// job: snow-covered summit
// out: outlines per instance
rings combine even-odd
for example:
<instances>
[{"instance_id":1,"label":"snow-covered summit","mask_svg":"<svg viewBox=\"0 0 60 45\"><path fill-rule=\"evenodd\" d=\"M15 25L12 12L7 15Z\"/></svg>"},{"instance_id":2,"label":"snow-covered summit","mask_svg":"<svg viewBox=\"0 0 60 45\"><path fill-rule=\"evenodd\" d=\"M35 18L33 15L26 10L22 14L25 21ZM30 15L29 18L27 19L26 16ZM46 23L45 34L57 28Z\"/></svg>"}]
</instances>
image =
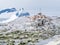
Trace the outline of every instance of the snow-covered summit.
<instances>
[{"instance_id":1,"label":"snow-covered summit","mask_svg":"<svg viewBox=\"0 0 60 45\"><path fill-rule=\"evenodd\" d=\"M0 10L0 14L5 13L5 12L8 13L16 11L16 9L14 8L9 9L11 8L9 8L7 9Z\"/></svg>"},{"instance_id":2,"label":"snow-covered summit","mask_svg":"<svg viewBox=\"0 0 60 45\"><path fill-rule=\"evenodd\" d=\"M30 15L27 11L26 13L25 10L21 9L22 10L18 10L15 8L10 8L12 9L8 8L10 9L5 9L0 11L0 23L7 23L12 21L18 18L19 17L25 16L29 16Z\"/></svg>"}]
</instances>

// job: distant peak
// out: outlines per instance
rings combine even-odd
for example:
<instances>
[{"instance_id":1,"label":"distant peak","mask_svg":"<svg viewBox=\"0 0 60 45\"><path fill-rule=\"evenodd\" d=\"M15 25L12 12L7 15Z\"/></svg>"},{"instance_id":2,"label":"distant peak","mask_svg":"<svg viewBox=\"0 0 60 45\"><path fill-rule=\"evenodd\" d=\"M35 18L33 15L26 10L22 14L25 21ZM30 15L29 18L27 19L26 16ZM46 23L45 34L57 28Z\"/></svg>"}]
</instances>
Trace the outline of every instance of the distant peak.
<instances>
[{"instance_id":1,"label":"distant peak","mask_svg":"<svg viewBox=\"0 0 60 45\"><path fill-rule=\"evenodd\" d=\"M16 9L14 8L6 8L8 9L4 9L0 11L0 14L7 12L7 13L16 11Z\"/></svg>"}]
</instances>

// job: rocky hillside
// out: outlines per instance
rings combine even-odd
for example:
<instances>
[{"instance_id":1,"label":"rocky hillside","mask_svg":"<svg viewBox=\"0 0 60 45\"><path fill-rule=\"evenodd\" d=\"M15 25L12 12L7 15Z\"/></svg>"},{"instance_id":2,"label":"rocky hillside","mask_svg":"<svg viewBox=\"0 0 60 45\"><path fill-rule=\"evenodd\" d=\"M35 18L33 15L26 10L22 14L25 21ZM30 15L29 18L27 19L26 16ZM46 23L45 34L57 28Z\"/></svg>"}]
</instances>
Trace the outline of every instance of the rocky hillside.
<instances>
[{"instance_id":1,"label":"rocky hillside","mask_svg":"<svg viewBox=\"0 0 60 45\"><path fill-rule=\"evenodd\" d=\"M60 26L59 22L57 24L57 20L58 21L60 20L59 17L52 17L46 16L41 13L39 13L36 15L24 17L20 17L13 21L5 24L0 24L0 40L2 40L2 43L5 42L4 44L13 45L13 44L20 45L35 45L33 44L37 45L38 44L35 44L39 42L39 44L41 40L42 41L43 39L43 41L52 37L56 35L60 35L60 28L59 24ZM13 42L15 43L12 43ZM42 44L43 44L43 43L42 42ZM41 45L41 44L40 43L40 45Z\"/></svg>"},{"instance_id":2,"label":"rocky hillside","mask_svg":"<svg viewBox=\"0 0 60 45\"><path fill-rule=\"evenodd\" d=\"M0 24L0 30L2 30L3 29L4 30L4 29L7 29L7 30L13 30L14 29L20 30L20 29L25 30L25 29L28 30L30 28L32 30L35 29L36 27L42 27L45 26L46 27L45 25L49 25L49 24L52 24L52 22L51 22L52 19L50 17L47 17L46 16L39 13L40 14L34 15L34 16L28 16L28 17L20 17L13 21L8 23L5 23L5 24ZM4 29L2 27L4 27ZM9 27L7 28L7 27ZM1 28L2 28L2 29Z\"/></svg>"}]
</instances>

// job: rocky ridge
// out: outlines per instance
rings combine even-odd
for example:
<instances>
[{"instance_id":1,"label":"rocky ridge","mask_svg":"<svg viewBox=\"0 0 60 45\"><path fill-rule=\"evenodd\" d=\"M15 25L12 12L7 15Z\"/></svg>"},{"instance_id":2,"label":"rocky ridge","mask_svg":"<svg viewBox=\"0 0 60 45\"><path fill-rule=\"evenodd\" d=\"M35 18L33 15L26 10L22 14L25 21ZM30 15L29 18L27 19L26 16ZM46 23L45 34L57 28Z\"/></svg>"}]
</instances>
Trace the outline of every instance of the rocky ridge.
<instances>
[{"instance_id":1,"label":"rocky ridge","mask_svg":"<svg viewBox=\"0 0 60 45\"><path fill-rule=\"evenodd\" d=\"M0 40L5 40L7 44L10 44L9 42L11 42L11 44L13 44L12 42L13 40L14 44L16 44L17 45L20 44L20 45L34 45L35 44L36 45L37 42L39 42L39 41L43 40L43 41L45 40L48 39L56 35L60 35L60 31L59 31L60 29L59 23L56 23L58 19L56 18L54 20L53 18L44 15L42 13L38 13L37 15L34 15L34 16L20 17L13 21L5 24L0 24ZM22 39L22 40L21 40ZM9 40L9 41L8 40ZM4 41L3 41L4 42ZM8 41L8 42L7 41ZM43 44L43 43L42 44Z\"/></svg>"}]
</instances>

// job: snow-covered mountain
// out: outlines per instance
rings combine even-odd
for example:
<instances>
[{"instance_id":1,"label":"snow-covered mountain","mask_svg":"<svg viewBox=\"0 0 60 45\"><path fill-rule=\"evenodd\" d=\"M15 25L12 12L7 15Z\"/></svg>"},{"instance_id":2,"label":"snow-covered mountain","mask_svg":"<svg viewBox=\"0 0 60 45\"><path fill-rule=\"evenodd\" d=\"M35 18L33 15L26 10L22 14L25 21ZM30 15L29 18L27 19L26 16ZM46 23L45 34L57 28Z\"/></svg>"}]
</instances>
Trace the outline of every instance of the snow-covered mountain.
<instances>
[{"instance_id":1,"label":"snow-covered mountain","mask_svg":"<svg viewBox=\"0 0 60 45\"><path fill-rule=\"evenodd\" d=\"M41 13L39 13L35 15L32 15L32 16L21 16L21 17L19 17L12 21L7 23L2 23L0 24L0 34L2 34L5 37L9 38L11 36L10 40L14 39L15 42L14 44L18 45L19 41L21 41L20 38L22 39L22 44L25 41L26 45L28 45L31 44L30 42L26 43L26 41L30 41L30 40L33 41L34 43L32 43L32 45L35 44L35 45L50 45L53 44L53 45L56 45L59 44L60 41L59 40L60 38L59 38L59 35L60 35L60 26L59 26L60 24L56 22L58 22L58 20L60 20L59 17L49 17L49 16L46 16ZM38 42L34 42L35 41L38 40ZM15 38L19 40L15 40ZM31 40L32 37L34 38ZM32 36L29 36L29 35L32 35ZM57 36L55 36L56 34ZM57 40L57 42L55 42ZM6 41L5 42L7 43ZM22 31L20 32L20 31ZM12 35L14 35L12 36ZM21 35L23 35L21 36ZM17 37L17 36L19 36ZM26 37L24 38L24 37ZM11 39L11 38L13 38ZM28 38L26 39L26 38ZM35 40L35 39L37 39ZM54 43L55 42L55 44ZM21 33L21 34L20 33ZM35 36L34 36L35 35ZM3 40L4 41L4 40ZM26 40L26 41L25 41Z\"/></svg>"},{"instance_id":2,"label":"snow-covered mountain","mask_svg":"<svg viewBox=\"0 0 60 45\"><path fill-rule=\"evenodd\" d=\"M27 30L34 30L35 29L35 27L38 27L38 28L36 28L36 29L40 29L40 27L41 27L41 30L42 28L45 28L45 29L49 27L54 28L54 23L52 23L52 21L49 20L53 20L49 17L48 16L46 17L45 15L38 14L33 16L27 16L26 18L25 16L17 17L16 18L13 18L15 15L11 17L11 19L9 21L11 21L11 22L9 22L7 21L8 23L2 23L0 25L3 25L3 26L1 26L2 27L2 29L0 28L2 30L2 29L13 30L15 29L15 30L20 30L21 29L21 30L25 30L26 28ZM40 26L40 27L38 25L42 25L43 24L43 26L42 27ZM50 26L47 25L50 25ZM38 23L40 23L38 24ZM44 24L46 24L44 25ZM5 27L3 28L3 27ZM13 19L12 18L13 18ZM42 20L43 20L43 21ZM43 22L43 23L42 23ZM46 22L46 23L45 23ZM50 25L51 24L51 25ZM47 27L48 26L48 27ZM7 28L8 27L8 28Z\"/></svg>"},{"instance_id":3,"label":"snow-covered mountain","mask_svg":"<svg viewBox=\"0 0 60 45\"><path fill-rule=\"evenodd\" d=\"M31 15L27 12L24 11L26 10L20 10L18 11L17 9L13 8L9 9L5 9L0 11L0 23L7 23L14 20L19 17L24 16L28 16Z\"/></svg>"},{"instance_id":4,"label":"snow-covered mountain","mask_svg":"<svg viewBox=\"0 0 60 45\"><path fill-rule=\"evenodd\" d=\"M0 10L0 14L5 13L5 12L8 13L16 11L16 9L14 8L10 8L12 9L6 9Z\"/></svg>"},{"instance_id":5,"label":"snow-covered mountain","mask_svg":"<svg viewBox=\"0 0 60 45\"><path fill-rule=\"evenodd\" d=\"M0 39L4 39L2 42L5 41L7 43L6 41L8 40L4 40L7 38L11 43L11 41L15 41L14 44L17 45L19 44L17 43L21 43L21 39L22 39L22 43L26 44L25 43L27 44L25 45L29 45L29 44L33 45L33 44L38 45L52 45L50 44L56 45L60 43L60 39L59 41L60 37L60 17L55 16L54 18L54 16L52 17L43 15L42 13L39 13L35 15L31 15L31 17L28 12L23 11L25 10L22 11L18 10L20 11L16 11L7 13L5 12L6 13L1 13L0 15L4 17L5 19L6 17L5 18L4 15L9 17L7 17L9 19L1 22L3 23L0 23L0 37L1 35ZM39 40L36 42L34 41ZM1 38L1 37L2 37L3 38ZM1 41L2 40L0 40L0 41ZM25 42L24 43L24 41L25 41ZM55 43L55 41L56 41L56 42ZM9 42L9 44L10 44L10 43ZM3 45L4 45L4 44L3 43ZM31 43L32 43L32 44L31 44Z\"/></svg>"}]
</instances>

